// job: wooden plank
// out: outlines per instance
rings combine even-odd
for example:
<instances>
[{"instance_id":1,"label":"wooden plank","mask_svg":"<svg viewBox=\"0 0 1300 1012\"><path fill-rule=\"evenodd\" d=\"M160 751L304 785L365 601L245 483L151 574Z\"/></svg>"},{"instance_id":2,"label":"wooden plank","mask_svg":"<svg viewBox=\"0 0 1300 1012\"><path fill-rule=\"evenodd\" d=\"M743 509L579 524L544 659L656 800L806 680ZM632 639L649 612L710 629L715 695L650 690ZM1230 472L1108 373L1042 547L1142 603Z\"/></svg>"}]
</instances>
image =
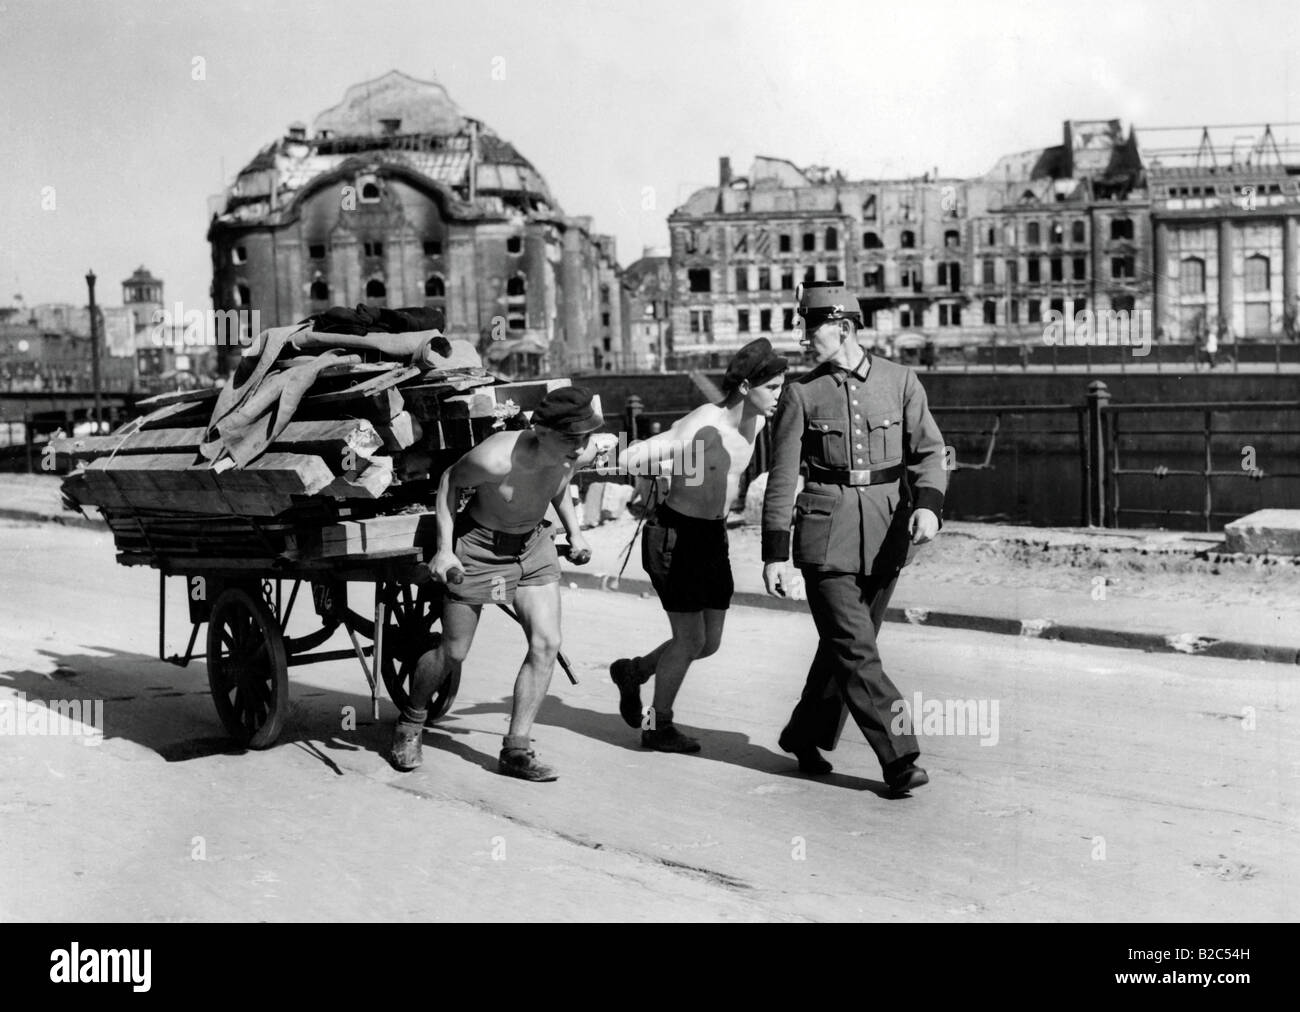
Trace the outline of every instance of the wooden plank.
<instances>
[{"instance_id":1,"label":"wooden plank","mask_svg":"<svg viewBox=\"0 0 1300 1012\"><path fill-rule=\"evenodd\" d=\"M419 419L481 417L493 414L496 407L512 403L521 411L533 411L549 391L571 385L570 379L550 379L490 385L477 385L472 389L458 388L450 383L428 383L404 386L402 391L413 414Z\"/></svg>"},{"instance_id":2,"label":"wooden plank","mask_svg":"<svg viewBox=\"0 0 1300 1012\"><path fill-rule=\"evenodd\" d=\"M391 451L399 451L414 445L423 435L422 425L408 411L401 411L391 418L387 424L376 427L385 448Z\"/></svg>"},{"instance_id":3,"label":"wooden plank","mask_svg":"<svg viewBox=\"0 0 1300 1012\"><path fill-rule=\"evenodd\" d=\"M497 431L497 420L491 416L486 418L444 419L432 422L426 438L426 444L430 450L468 450Z\"/></svg>"},{"instance_id":4,"label":"wooden plank","mask_svg":"<svg viewBox=\"0 0 1300 1012\"><path fill-rule=\"evenodd\" d=\"M110 454L126 456L163 452L188 452L196 455L207 429L198 428L150 429L120 438L115 436L68 438L55 443L57 459L65 461L92 459ZM370 453L384 445L384 441L371 422L365 419L342 419L293 422L271 443L269 449L310 454L337 458L351 439L358 452Z\"/></svg>"},{"instance_id":5,"label":"wooden plank","mask_svg":"<svg viewBox=\"0 0 1300 1012\"><path fill-rule=\"evenodd\" d=\"M337 405L364 398L369 398L387 391L399 384L419 375L420 370L414 367L395 368L384 374L366 380L341 391L311 395L304 399L303 404L312 407L321 407L327 405Z\"/></svg>"},{"instance_id":6,"label":"wooden plank","mask_svg":"<svg viewBox=\"0 0 1300 1012\"><path fill-rule=\"evenodd\" d=\"M310 496L318 493L334 480L334 475L324 460L318 456L274 451L262 455L245 468L226 471L217 477L217 487L224 493L256 499L259 494L277 498L294 495ZM259 509L254 511L254 515L273 515Z\"/></svg>"},{"instance_id":7,"label":"wooden plank","mask_svg":"<svg viewBox=\"0 0 1300 1012\"><path fill-rule=\"evenodd\" d=\"M164 406L141 419L138 428L144 430L182 426L193 424L206 424L211 414L211 406L205 403L182 402Z\"/></svg>"},{"instance_id":8,"label":"wooden plank","mask_svg":"<svg viewBox=\"0 0 1300 1012\"><path fill-rule=\"evenodd\" d=\"M193 462L194 454L147 454L124 457L104 457L86 464L84 475L90 501L95 505L103 507L121 507L128 506L157 508L165 501L151 476L153 472L173 473L185 470Z\"/></svg>"},{"instance_id":9,"label":"wooden plank","mask_svg":"<svg viewBox=\"0 0 1300 1012\"><path fill-rule=\"evenodd\" d=\"M155 429L103 436L69 437L49 441L58 459L75 460L90 460L111 454L128 455L174 450L188 450L196 452L207 429L201 428L175 428Z\"/></svg>"},{"instance_id":10,"label":"wooden plank","mask_svg":"<svg viewBox=\"0 0 1300 1012\"><path fill-rule=\"evenodd\" d=\"M322 556L357 555L376 550L384 550L400 547L422 547L436 542L436 513L426 512L385 516L331 525L321 528L321 552Z\"/></svg>"},{"instance_id":11,"label":"wooden plank","mask_svg":"<svg viewBox=\"0 0 1300 1012\"><path fill-rule=\"evenodd\" d=\"M220 388L212 387L156 395L137 402L137 407L150 409L184 403L189 404L194 402L205 401L216 398L220 392Z\"/></svg>"},{"instance_id":12,"label":"wooden plank","mask_svg":"<svg viewBox=\"0 0 1300 1012\"><path fill-rule=\"evenodd\" d=\"M546 394L551 391L572 385L572 381L567 378L523 381L501 384L486 388L480 392L489 393L495 398L496 405L504 405L509 401L513 401L521 411L534 411Z\"/></svg>"},{"instance_id":13,"label":"wooden plank","mask_svg":"<svg viewBox=\"0 0 1300 1012\"><path fill-rule=\"evenodd\" d=\"M439 419L495 417L497 402L489 392L477 391L470 394L462 394L445 397L439 403Z\"/></svg>"},{"instance_id":14,"label":"wooden plank","mask_svg":"<svg viewBox=\"0 0 1300 1012\"><path fill-rule=\"evenodd\" d=\"M448 392L463 392L467 390L497 383L496 378L480 369L470 371L456 370L436 370L424 373L418 383L409 383L403 386L404 393L429 394L440 396Z\"/></svg>"},{"instance_id":15,"label":"wooden plank","mask_svg":"<svg viewBox=\"0 0 1300 1012\"><path fill-rule=\"evenodd\" d=\"M219 474L207 466L192 467L193 454L145 454L95 460L85 470L89 503L102 506L173 510L179 513L238 514L252 516L275 516L293 507L293 496L314 496L335 478L320 456L279 452L265 454L247 468Z\"/></svg>"},{"instance_id":16,"label":"wooden plank","mask_svg":"<svg viewBox=\"0 0 1300 1012\"><path fill-rule=\"evenodd\" d=\"M393 463L391 457L374 457L362 472L354 478L344 473L320 490L322 495L340 498L378 499L389 487L393 479Z\"/></svg>"}]
</instances>

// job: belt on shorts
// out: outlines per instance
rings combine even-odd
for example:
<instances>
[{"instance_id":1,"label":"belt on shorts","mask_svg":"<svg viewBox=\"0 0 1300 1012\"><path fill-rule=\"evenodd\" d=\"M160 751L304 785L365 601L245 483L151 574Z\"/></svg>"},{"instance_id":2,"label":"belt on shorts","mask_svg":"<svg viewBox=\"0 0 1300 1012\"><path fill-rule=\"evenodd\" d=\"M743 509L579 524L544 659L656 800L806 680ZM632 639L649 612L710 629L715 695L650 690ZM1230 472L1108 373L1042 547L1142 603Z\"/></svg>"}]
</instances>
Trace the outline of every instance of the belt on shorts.
<instances>
[{"instance_id":1,"label":"belt on shorts","mask_svg":"<svg viewBox=\"0 0 1300 1012\"><path fill-rule=\"evenodd\" d=\"M653 518L662 526L713 528L719 525L725 526L724 518L701 518L682 513L672 508L665 503L661 503L654 509Z\"/></svg>"},{"instance_id":2,"label":"belt on shorts","mask_svg":"<svg viewBox=\"0 0 1300 1012\"><path fill-rule=\"evenodd\" d=\"M902 463L887 468L870 470L848 470L823 468L809 463L807 480L831 484L854 486L863 486L881 484L900 479L906 469Z\"/></svg>"},{"instance_id":3,"label":"belt on shorts","mask_svg":"<svg viewBox=\"0 0 1300 1012\"><path fill-rule=\"evenodd\" d=\"M498 555L510 557L522 555L531 544L534 538L541 535L551 524L547 521L543 521L530 531L518 533L504 532L472 520L457 532L457 536L476 530L484 531L492 536L492 548Z\"/></svg>"}]
</instances>

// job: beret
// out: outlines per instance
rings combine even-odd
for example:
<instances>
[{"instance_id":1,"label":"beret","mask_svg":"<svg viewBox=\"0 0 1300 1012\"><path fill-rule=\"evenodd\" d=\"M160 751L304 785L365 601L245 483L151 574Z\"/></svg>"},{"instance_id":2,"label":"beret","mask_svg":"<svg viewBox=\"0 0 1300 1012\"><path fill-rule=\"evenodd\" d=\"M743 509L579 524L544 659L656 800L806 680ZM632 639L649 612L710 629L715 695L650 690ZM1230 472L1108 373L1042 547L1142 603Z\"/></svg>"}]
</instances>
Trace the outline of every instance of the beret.
<instances>
[{"instance_id":1,"label":"beret","mask_svg":"<svg viewBox=\"0 0 1300 1012\"><path fill-rule=\"evenodd\" d=\"M532 421L558 432L571 435L586 434L597 431L605 425L604 419L593 403L593 394L586 387L568 386L548 392L533 412Z\"/></svg>"},{"instance_id":2,"label":"beret","mask_svg":"<svg viewBox=\"0 0 1300 1012\"><path fill-rule=\"evenodd\" d=\"M726 389L734 389L743 381L749 382L751 386L760 384L786 371L788 363L785 358L774 351L769 340L765 338L759 338L750 342L737 351L728 364L724 377L723 384Z\"/></svg>"}]
</instances>

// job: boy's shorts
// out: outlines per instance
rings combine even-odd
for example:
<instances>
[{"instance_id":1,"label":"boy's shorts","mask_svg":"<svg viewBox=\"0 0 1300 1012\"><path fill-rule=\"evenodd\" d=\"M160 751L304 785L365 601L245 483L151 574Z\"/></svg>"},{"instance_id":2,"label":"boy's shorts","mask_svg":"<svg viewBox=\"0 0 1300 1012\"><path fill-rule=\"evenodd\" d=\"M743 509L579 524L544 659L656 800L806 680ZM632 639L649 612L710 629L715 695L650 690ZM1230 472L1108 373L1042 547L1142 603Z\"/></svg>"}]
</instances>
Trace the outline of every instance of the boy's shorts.
<instances>
[{"instance_id":1,"label":"boy's shorts","mask_svg":"<svg viewBox=\"0 0 1300 1012\"><path fill-rule=\"evenodd\" d=\"M513 603L516 588L548 585L559 582L562 573L548 522L542 522L534 530L520 534L501 532L464 519L463 513L456 526L453 551L464 567L464 581L445 585L445 595L448 600L472 605Z\"/></svg>"},{"instance_id":2,"label":"boy's shorts","mask_svg":"<svg viewBox=\"0 0 1300 1012\"><path fill-rule=\"evenodd\" d=\"M659 505L645 523L642 535L642 563L665 610L672 612L697 612L707 609L726 610L735 590L729 558L729 546L725 519L700 519L682 514L665 505Z\"/></svg>"}]
</instances>

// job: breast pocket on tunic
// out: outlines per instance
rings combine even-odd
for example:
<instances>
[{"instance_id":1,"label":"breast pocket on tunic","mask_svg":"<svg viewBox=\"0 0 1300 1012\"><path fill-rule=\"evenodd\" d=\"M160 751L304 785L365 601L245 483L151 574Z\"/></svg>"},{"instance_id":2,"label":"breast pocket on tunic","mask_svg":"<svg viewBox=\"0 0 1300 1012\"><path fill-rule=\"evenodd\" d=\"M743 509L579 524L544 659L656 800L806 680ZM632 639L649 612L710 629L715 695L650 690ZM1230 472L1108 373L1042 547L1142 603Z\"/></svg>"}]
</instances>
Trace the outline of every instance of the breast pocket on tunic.
<instances>
[{"instance_id":1,"label":"breast pocket on tunic","mask_svg":"<svg viewBox=\"0 0 1300 1012\"><path fill-rule=\"evenodd\" d=\"M796 498L792 555L795 564L821 565L825 563L829 548L834 508L837 501L835 496L816 492L803 491Z\"/></svg>"},{"instance_id":2,"label":"breast pocket on tunic","mask_svg":"<svg viewBox=\"0 0 1300 1012\"><path fill-rule=\"evenodd\" d=\"M849 455L845 437L847 422L843 418L831 416L809 417L807 424L806 442L809 457L815 462L826 468L849 468Z\"/></svg>"},{"instance_id":3,"label":"breast pocket on tunic","mask_svg":"<svg viewBox=\"0 0 1300 1012\"><path fill-rule=\"evenodd\" d=\"M869 407L866 412L866 418L868 429L868 458L871 465L875 466L883 464L901 462L904 453L903 426L901 405L893 404Z\"/></svg>"}]
</instances>

